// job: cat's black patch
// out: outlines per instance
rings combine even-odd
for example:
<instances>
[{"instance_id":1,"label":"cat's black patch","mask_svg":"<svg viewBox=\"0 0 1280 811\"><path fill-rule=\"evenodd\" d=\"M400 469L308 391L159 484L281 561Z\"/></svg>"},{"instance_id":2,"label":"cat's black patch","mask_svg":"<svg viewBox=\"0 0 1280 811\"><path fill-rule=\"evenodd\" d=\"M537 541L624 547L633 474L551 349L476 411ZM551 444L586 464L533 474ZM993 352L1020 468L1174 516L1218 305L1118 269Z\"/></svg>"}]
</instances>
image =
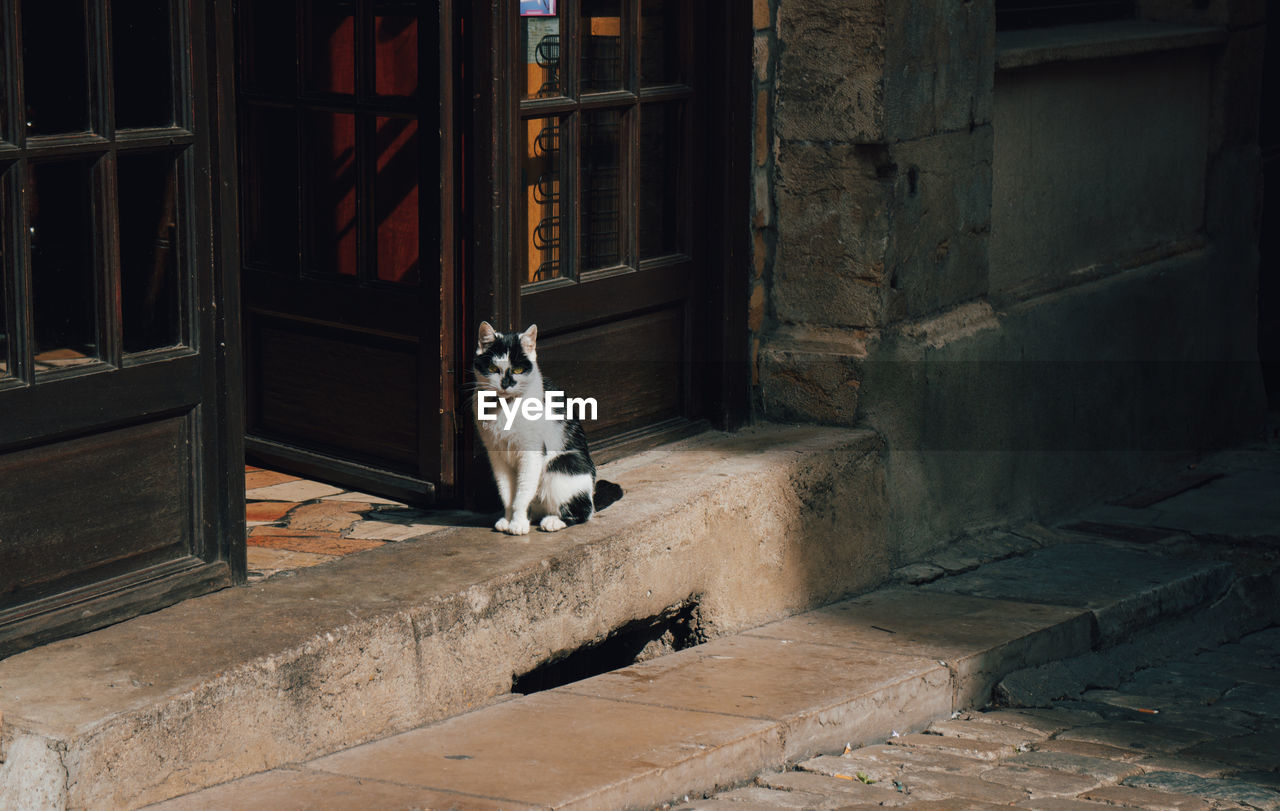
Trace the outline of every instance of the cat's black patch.
<instances>
[{"instance_id":1,"label":"cat's black patch","mask_svg":"<svg viewBox=\"0 0 1280 811\"><path fill-rule=\"evenodd\" d=\"M560 518L568 525L583 523L589 520L594 512L591 495L587 493L579 493L560 507Z\"/></svg>"},{"instance_id":2,"label":"cat's black patch","mask_svg":"<svg viewBox=\"0 0 1280 811\"><path fill-rule=\"evenodd\" d=\"M496 333L494 341L482 353L475 356L473 360L473 368L481 375L487 374L489 365L495 357L507 356L512 367L521 366L527 370L532 366L524 352L519 339L519 333Z\"/></svg>"},{"instance_id":3,"label":"cat's black patch","mask_svg":"<svg viewBox=\"0 0 1280 811\"><path fill-rule=\"evenodd\" d=\"M589 457L577 451L567 451L557 455L548 463L547 468L548 472L572 475L585 474L593 475L596 471Z\"/></svg>"}]
</instances>

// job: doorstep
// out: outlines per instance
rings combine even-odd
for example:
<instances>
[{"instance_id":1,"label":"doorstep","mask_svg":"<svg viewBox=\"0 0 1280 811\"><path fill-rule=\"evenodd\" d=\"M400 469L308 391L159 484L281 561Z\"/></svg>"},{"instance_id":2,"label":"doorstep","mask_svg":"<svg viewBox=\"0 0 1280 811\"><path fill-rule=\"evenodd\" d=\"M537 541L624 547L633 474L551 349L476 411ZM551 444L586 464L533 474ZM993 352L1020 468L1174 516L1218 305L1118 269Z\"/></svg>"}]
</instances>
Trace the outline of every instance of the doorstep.
<instances>
[{"instance_id":1,"label":"doorstep","mask_svg":"<svg viewBox=\"0 0 1280 811\"><path fill-rule=\"evenodd\" d=\"M49 807L133 806L174 796L288 763L299 762L465 712L508 695L514 678L634 623L673 614L696 616L701 636L728 635L872 588L888 575L881 441L869 431L810 427L760 426L733 434L708 434L604 465L602 475L622 485L627 495L584 526L517 539L476 527L457 527L195 599L73 639L56 642L0 661L0 797Z\"/></svg>"}]
</instances>

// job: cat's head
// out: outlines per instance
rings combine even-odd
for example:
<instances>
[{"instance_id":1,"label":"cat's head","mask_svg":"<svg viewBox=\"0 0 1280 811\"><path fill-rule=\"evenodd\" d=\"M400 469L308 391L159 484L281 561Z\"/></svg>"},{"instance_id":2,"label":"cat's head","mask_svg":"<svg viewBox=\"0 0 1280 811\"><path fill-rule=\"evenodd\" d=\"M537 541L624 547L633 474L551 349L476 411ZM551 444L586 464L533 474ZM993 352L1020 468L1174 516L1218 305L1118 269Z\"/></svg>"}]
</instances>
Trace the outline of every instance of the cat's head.
<instances>
[{"instance_id":1,"label":"cat's head","mask_svg":"<svg viewBox=\"0 0 1280 811\"><path fill-rule=\"evenodd\" d=\"M479 328L478 342L473 362L473 373L480 387L495 391L502 397L507 398L523 396L530 384L539 377L536 360L536 348L537 326L533 324L522 333L502 333L495 331L488 322L482 322Z\"/></svg>"}]
</instances>

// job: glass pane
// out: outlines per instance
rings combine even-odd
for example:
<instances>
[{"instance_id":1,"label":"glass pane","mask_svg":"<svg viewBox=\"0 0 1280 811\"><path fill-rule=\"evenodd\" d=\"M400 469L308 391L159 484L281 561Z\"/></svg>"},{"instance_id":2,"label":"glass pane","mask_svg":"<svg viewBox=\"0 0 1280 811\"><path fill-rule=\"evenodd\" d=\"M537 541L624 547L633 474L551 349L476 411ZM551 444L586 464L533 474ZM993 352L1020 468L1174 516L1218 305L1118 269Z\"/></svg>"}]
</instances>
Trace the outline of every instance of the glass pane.
<instances>
[{"instance_id":1,"label":"glass pane","mask_svg":"<svg viewBox=\"0 0 1280 811\"><path fill-rule=\"evenodd\" d=\"M524 74L524 98L544 98L564 95L560 75L560 22L558 17L521 17L523 59L521 69Z\"/></svg>"},{"instance_id":2,"label":"glass pane","mask_svg":"<svg viewBox=\"0 0 1280 811\"><path fill-rule=\"evenodd\" d=\"M403 7L392 4L380 4L375 11L375 93L382 95L412 96L417 92L419 79L418 55L419 51L417 15L412 4Z\"/></svg>"},{"instance_id":3,"label":"glass pane","mask_svg":"<svg viewBox=\"0 0 1280 811\"><path fill-rule=\"evenodd\" d=\"M377 279L416 285L420 271L419 220L419 153L418 122L411 119L377 118L377 154L375 188L375 208L377 251Z\"/></svg>"},{"instance_id":4,"label":"glass pane","mask_svg":"<svg viewBox=\"0 0 1280 811\"><path fill-rule=\"evenodd\" d=\"M688 9L687 3L680 0L643 0L641 8L641 40L640 44L641 80L643 85L678 83L685 81L682 61L680 57L680 42L683 31L683 20Z\"/></svg>"},{"instance_id":5,"label":"glass pane","mask_svg":"<svg viewBox=\"0 0 1280 811\"><path fill-rule=\"evenodd\" d=\"M613 266L622 262L620 227L622 144L621 131L622 113L618 111L601 111L583 113L581 135L581 157L582 161L581 228L582 265L584 269Z\"/></svg>"},{"instance_id":6,"label":"glass pane","mask_svg":"<svg viewBox=\"0 0 1280 811\"><path fill-rule=\"evenodd\" d=\"M620 0L582 0L581 43L581 91L585 93L622 89L623 83Z\"/></svg>"},{"instance_id":7,"label":"glass pane","mask_svg":"<svg viewBox=\"0 0 1280 811\"><path fill-rule=\"evenodd\" d=\"M639 147L639 242L641 259L675 253L681 250L678 233L680 189L685 172L682 145L684 139L683 104L679 103L645 104L641 109L641 129Z\"/></svg>"},{"instance_id":8,"label":"glass pane","mask_svg":"<svg viewBox=\"0 0 1280 811\"><path fill-rule=\"evenodd\" d=\"M249 263L262 264L277 270L296 270L298 265L298 179L297 122L292 110L246 106L245 142L240 146L245 168L242 195L245 225L245 258Z\"/></svg>"},{"instance_id":9,"label":"glass pane","mask_svg":"<svg viewBox=\"0 0 1280 811\"><path fill-rule=\"evenodd\" d=\"M562 168L560 148L560 130L563 120L557 117L526 120L523 127L522 162L522 182L525 202L527 254L523 258L525 262L525 279L530 282L546 280L564 275L561 261L562 215L561 200Z\"/></svg>"},{"instance_id":10,"label":"glass pane","mask_svg":"<svg viewBox=\"0 0 1280 811\"><path fill-rule=\"evenodd\" d=\"M116 129L168 126L173 123L172 82L169 0L132 0L126 3L115 3L112 7L115 121Z\"/></svg>"},{"instance_id":11,"label":"glass pane","mask_svg":"<svg viewBox=\"0 0 1280 811\"><path fill-rule=\"evenodd\" d=\"M34 321L36 370L41 371L88 362L98 355L95 310L94 233L90 200L92 160L28 164L28 194L31 279Z\"/></svg>"},{"instance_id":12,"label":"glass pane","mask_svg":"<svg viewBox=\"0 0 1280 811\"><path fill-rule=\"evenodd\" d=\"M354 3L337 0L318 0L312 4L309 64L307 74L307 89L311 91L349 94L354 93L355 61L355 48Z\"/></svg>"},{"instance_id":13,"label":"glass pane","mask_svg":"<svg viewBox=\"0 0 1280 811\"><path fill-rule=\"evenodd\" d=\"M15 135L10 129L9 102L9 77L14 75L6 36L0 36L0 142L11 141L15 140Z\"/></svg>"},{"instance_id":14,"label":"glass pane","mask_svg":"<svg viewBox=\"0 0 1280 811\"><path fill-rule=\"evenodd\" d=\"M355 276L357 272L356 255L356 198L355 117L352 113L308 113L305 130L309 143L305 180L304 198L309 204L307 228L309 250L306 255L306 266L311 271Z\"/></svg>"},{"instance_id":15,"label":"glass pane","mask_svg":"<svg viewBox=\"0 0 1280 811\"><path fill-rule=\"evenodd\" d=\"M179 220L180 203L176 156L171 153L149 154L121 153L118 159L119 221L123 346L125 352L136 352L180 344L179 327Z\"/></svg>"},{"instance_id":16,"label":"glass pane","mask_svg":"<svg viewBox=\"0 0 1280 811\"><path fill-rule=\"evenodd\" d=\"M89 111L86 26L84 0L27 0L22 5L23 58L27 132L34 135L83 131L89 129Z\"/></svg>"},{"instance_id":17,"label":"glass pane","mask_svg":"<svg viewBox=\"0 0 1280 811\"><path fill-rule=\"evenodd\" d=\"M297 68L294 3L286 0L278 0L274 2L238 3L238 12L244 16L245 34L241 55L244 84L252 90L292 95L295 89Z\"/></svg>"}]
</instances>

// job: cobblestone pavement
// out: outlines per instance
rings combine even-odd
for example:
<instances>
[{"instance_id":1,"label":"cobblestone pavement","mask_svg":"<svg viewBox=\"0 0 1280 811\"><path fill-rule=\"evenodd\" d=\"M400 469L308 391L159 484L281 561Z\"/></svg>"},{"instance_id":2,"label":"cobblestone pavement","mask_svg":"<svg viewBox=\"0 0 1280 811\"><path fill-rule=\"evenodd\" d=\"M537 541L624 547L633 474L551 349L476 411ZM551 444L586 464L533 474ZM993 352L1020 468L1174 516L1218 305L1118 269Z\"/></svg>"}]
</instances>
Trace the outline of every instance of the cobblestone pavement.
<instances>
[{"instance_id":1,"label":"cobblestone pavement","mask_svg":"<svg viewBox=\"0 0 1280 811\"><path fill-rule=\"evenodd\" d=\"M893 807L944 809L981 809L1010 806L1051 811L1113 807L1153 809L1280 809L1280 627L1272 627L1227 644L1138 671L1115 690L1089 690L1047 707L975 711L934 723L925 733L896 736L885 743L807 760L791 771L759 774L752 784L681 805L686 809L811 808L815 809Z\"/></svg>"}]
</instances>

